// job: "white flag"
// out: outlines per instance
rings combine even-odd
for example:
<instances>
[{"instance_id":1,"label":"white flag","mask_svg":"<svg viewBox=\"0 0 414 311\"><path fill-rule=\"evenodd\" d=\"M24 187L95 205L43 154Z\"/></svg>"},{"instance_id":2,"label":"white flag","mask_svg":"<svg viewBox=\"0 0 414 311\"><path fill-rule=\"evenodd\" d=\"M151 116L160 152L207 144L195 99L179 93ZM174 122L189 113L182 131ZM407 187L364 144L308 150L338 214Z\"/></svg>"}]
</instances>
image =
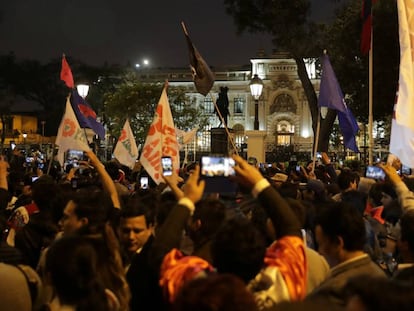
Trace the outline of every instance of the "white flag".
<instances>
[{"instance_id":1,"label":"white flag","mask_svg":"<svg viewBox=\"0 0 414 311\"><path fill-rule=\"evenodd\" d=\"M196 134L198 130L198 127L191 130L192 131L184 132L182 136L183 138L183 143L184 145L190 143L192 141Z\"/></svg>"},{"instance_id":2,"label":"white flag","mask_svg":"<svg viewBox=\"0 0 414 311\"><path fill-rule=\"evenodd\" d=\"M55 144L59 146L57 157L62 166L64 162L64 152L70 149L77 150L86 151L90 150L86 136L84 132L80 127L77 119L73 110L70 102L70 98L68 96L66 103L65 113L60 124L57 135L56 139Z\"/></svg>"},{"instance_id":3,"label":"white flag","mask_svg":"<svg viewBox=\"0 0 414 311\"><path fill-rule=\"evenodd\" d=\"M181 141L179 141L179 149L181 150L183 146L188 147L185 145L188 145L194 138L198 130L198 127L195 128L187 132L177 128L176 129L177 138L180 139L181 137Z\"/></svg>"},{"instance_id":4,"label":"white flag","mask_svg":"<svg viewBox=\"0 0 414 311\"><path fill-rule=\"evenodd\" d=\"M115 148L114 152L114 156L120 163L132 168L134 167L136 160L138 156L138 150L134 136L129 123L129 120L127 119L122 130Z\"/></svg>"},{"instance_id":5,"label":"white flag","mask_svg":"<svg viewBox=\"0 0 414 311\"><path fill-rule=\"evenodd\" d=\"M140 161L142 165L155 182L158 184L163 181L162 177L161 158L163 156L170 156L173 161L173 168L178 171L179 167L179 148L176 135L176 132L165 87L164 87L157 107L153 121L149 129L145 143L140 157Z\"/></svg>"},{"instance_id":6,"label":"white flag","mask_svg":"<svg viewBox=\"0 0 414 311\"><path fill-rule=\"evenodd\" d=\"M413 120L414 116L414 82L413 45L414 42L411 39L411 35L414 31L414 6L412 0L397 0L399 25L400 56L399 79L399 85L394 108L394 113L392 123L390 142L390 152L399 158L403 164L410 167L414 167L414 124Z\"/></svg>"},{"instance_id":7,"label":"white flag","mask_svg":"<svg viewBox=\"0 0 414 311\"><path fill-rule=\"evenodd\" d=\"M390 142L390 152L399 158L402 163L410 168L414 168L414 132L411 128L400 125L393 118L392 123Z\"/></svg>"},{"instance_id":8,"label":"white flag","mask_svg":"<svg viewBox=\"0 0 414 311\"><path fill-rule=\"evenodd\" d=\"M412 0L397 0L398 11L399 29L400 55L399 82L398 97L395 110L395 119L398 124L408 127L414 130L414 124L413 120L414 116L414 60L413 56L414 46L412 35L414 32L414 5Z\"/></svg>"}]
</instances>

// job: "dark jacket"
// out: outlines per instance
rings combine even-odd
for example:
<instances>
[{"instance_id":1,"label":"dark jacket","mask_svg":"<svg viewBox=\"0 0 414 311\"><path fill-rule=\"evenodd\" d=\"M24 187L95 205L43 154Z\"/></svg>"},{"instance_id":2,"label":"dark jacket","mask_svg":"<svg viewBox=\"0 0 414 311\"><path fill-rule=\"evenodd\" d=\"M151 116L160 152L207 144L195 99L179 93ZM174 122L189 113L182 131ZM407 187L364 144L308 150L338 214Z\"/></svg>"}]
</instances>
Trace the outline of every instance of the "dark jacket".
<instances>
[{"instance_id":1,"label":"dark jacket","mask_svg":"<svg viewBox=\"0 0 414 311\"><path fill-rule=\"evenodd\" d=\"M57 227L48 215L41 212L31 215L29 223L16 233L15 242L15 247L21 251L26 264L30 265L32 268L36 269L40 256L42 250L47 247L53 242L58 231Z\"/></svg>"}]
</instances>

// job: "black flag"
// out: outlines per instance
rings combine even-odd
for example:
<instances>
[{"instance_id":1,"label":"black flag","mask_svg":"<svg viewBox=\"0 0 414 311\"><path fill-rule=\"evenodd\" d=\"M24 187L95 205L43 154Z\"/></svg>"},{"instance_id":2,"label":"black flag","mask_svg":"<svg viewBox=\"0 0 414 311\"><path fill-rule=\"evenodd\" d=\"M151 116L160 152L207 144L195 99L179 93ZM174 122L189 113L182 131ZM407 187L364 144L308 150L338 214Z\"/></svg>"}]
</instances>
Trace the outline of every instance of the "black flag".
<instances>
[{"instance_id":1,"label":"black flag","mask_svg":"<svg viewBox=\"0 0 414 311\"><path fill-rule=\"evenodd\" d=\"M205 96L209 93L214 83L214 75L209 67L193 44L189 36L184 23L182 23L183 30L187 41L189 52L190 65L192 72L193 78L197 91L201 94Z\"/></svg>"}]
</instances>

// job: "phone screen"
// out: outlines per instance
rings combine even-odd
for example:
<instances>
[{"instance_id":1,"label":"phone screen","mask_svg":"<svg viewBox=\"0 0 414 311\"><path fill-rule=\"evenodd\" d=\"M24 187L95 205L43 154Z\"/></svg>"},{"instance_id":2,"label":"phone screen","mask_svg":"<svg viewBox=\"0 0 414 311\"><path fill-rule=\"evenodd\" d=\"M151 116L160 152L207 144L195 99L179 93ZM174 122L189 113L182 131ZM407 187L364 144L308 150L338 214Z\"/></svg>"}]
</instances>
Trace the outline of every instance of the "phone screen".
<instances>
[{"instance_id":1,"label":"phone screen","mask_svg":"<svg viewBox=\"0 0 414 311\"><path fill-rule=\"evenodd\" d=\"M235 162L233 158L227 157L221 157L203 156L201 159L201 175L208 177L217 177L221 176L226 177L235 175L235 169L234 171Z\"/></svg>"},{"instance_id":2,"label":"phone screen","mask_svg":"<svg viewBox=\"0 0 414 311\"><path fill-rule=\"evenodd\" d=\"M140 178L140 183L141 189L148 189L148 177L144 176Z\"/></svg>"},{"instance_id":3,"label":"phone screen","mask_svg":"<svg viewBox=\"0 0 414 311\"><path fill-rule=\"evenodd\" d=\"M380 167L374 166L367 166L366 171L366 177L369 178L380 180L384 180L385 178L385 173Z\"/></svg>"},{"instance_id":4,"label":"phone screen","mask_svg":"<svg viewBox=\"0 0 414 311\"><path fill-rule=\"evenodd\" d=\"M162 168L164 177L165 176L171 176L173 171L172 158L170 157L162 157L161 160Z\"/></svg>"}]
</instances>

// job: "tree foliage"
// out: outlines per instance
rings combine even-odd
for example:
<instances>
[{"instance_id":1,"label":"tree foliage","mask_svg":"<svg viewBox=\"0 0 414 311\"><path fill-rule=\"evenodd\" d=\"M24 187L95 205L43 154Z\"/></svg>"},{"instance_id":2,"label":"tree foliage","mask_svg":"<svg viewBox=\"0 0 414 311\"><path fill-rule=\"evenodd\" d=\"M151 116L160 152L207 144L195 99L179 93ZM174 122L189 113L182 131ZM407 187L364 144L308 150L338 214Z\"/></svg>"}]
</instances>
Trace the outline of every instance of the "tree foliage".
<instances>
[{"instance_id":1,"label":"tree foliage","mask_svg":"<svg viewBox=\"0 0 414 311\"><path fill-rule=\"evenodd\" d=\"M118 85L117 89L113 92L105 94L105 110L107 115L109 115L111 120L109 126L113 136L117 137L126 119L129 118L132 130L133 130L137 144L144 144L149 127L154 117L155 110L157 105L164 85L160 83L155 84L143 83L136 80L130 80ZM207 118L203 117L202 108L192 105L186 95L184 89L170 86L168 89L168 94L170 106L176 128L187 130L197 126L201 128L207 124Z\"/></svg>"},{"instance_id":2,"label":"tree foliage","mask_svg":"<svg viewBox=\"0 0 414 311\"><path fill-rule=\"evenodd\" d=\"M318 118L317 95L307 75L303 61L307 57L319 57L326 48L341 86L346 96L347 102L360 121L366 122L368 115L368 57L360 55L360 36L362 28L360 0L336 1L343 4L332 24L324 23L314 23L308 20L312 2L303 0L283 0L279 1L267 0L224 0L226 12L232 16L239 31L270 33L273 38L273 43L278 50L289 52L296 61L298 68L298 74L306 95L311 113L313 129L315 133ZM374 119L385 119L391 110L396 86L398 67L398 25L396 17L396 6L395 1L378 1L374 8ZM327 150L329 138L336 115L335 111L329 110L325 117L321 119L321 130L319 138L320 150Z\"/></svg>"},{"instance_id":3,"label":"tree foliage","mask_svg":"<svg viewBox=\"0 0 414 311\"><path fill-rule=\"evenodd\" d=\"M368 119L369 84L368 77L369 60L368 56L361 56L359 52L360 36L362 26L360 16L361 4L360 0L352 0L338 12L335 21L327 28L326 39L328 52L331 56L331 61L343 91L346 95L348 104L359 121L366 123ZM378 1L373 9L373 114L375 120L385 120L391 116L398 79L399 48L398 41L398 23L395 1Z\"/></svg>"},{"instance_id":4,"label":"tree foliage","mask_svg":"<svg viewBox=\"0 0 414 311\"><path fill-rule=\"evenodd\" d=\"M312 125L314 133L316 133L317 123L319 112L316 93L312 83L309 78L305 67L304 58L320 56L324 47L323 35L326 28L324 24L318 24L314 23L309 20L311 5L310 1L304 0L282 0L278 1L266 0L224 0L226 12L232 16L239 31L258 32L269 33L273 38L273 43L277 50L282 51L289 52L291 56L297 62L298 75L301 81L308 103L312 118ZM320 150L328 150L329 135L336 117L336 112L329 109L324 119L320 115L321 125L319 141Z\"/></svg>"}]
</instances>

